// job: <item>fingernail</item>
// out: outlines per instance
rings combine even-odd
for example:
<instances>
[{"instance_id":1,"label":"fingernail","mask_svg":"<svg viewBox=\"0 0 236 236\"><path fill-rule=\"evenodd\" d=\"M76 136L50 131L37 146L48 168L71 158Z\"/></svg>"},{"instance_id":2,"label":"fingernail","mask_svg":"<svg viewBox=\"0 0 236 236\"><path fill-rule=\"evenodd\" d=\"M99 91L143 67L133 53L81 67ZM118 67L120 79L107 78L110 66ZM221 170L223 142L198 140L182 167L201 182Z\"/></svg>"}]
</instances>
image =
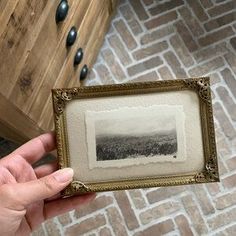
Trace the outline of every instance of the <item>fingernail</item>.
<instances>
[{"instance_id":1,"label":"fingernail","mask_svg":"<svg viewBox=\"0 0 236 236\"><path fill-rule=\"evenodd\" d=\"M74 173L73 169L71 168L65 168L60 170L59 170L54 173L53 175L56 180L61 183L64 183L72 180Z\"/></svg>"}]
</instances>

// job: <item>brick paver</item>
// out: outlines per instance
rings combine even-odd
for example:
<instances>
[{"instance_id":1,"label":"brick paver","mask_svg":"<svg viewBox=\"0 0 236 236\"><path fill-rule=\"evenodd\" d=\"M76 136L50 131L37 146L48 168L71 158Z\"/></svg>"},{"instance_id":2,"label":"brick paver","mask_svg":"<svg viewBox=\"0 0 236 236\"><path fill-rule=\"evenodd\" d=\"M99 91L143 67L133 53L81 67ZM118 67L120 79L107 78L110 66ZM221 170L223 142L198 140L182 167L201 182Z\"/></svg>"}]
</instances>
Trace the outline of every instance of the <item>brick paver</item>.
<instances>
[{"instance_id":1,"label":"brick paver","mask_svg":"<svg viewBox=\"0 0 236 236\"><path fill-rule=\"evenodd\" d=\"M105 84L127 82L166 79L183 78L193 76L211 76L217 141L221 178L222 182L195 186L186 186L132 191L123 191L119 193L101 193L98 198L90 205L82 209L48 221L33 235L103 235L141 235L155 236L164 234L173 235L234 235L236 230L236 112L236 14L236 0L184 0L121 0L117 13L112 22L111 29L107 35L97 61L92 70L90 78L86 80L85 85Z\"/></svg>"}]
</instances>

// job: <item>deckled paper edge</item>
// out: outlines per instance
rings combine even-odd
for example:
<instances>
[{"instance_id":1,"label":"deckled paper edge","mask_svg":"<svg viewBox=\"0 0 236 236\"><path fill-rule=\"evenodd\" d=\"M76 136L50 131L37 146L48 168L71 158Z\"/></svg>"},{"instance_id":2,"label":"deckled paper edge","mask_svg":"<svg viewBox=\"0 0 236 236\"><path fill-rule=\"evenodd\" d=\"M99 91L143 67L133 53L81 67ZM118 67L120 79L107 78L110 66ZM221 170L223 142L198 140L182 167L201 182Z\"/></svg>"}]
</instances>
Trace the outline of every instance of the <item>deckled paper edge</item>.
<instances>
[{"instance_id":1,"label":"deckled paper edge","mask_svg":"<svg viewBox=\"0 0 236 236\"><path fill-rule=\"evenodd\" d=\"M186 161L186 148L185 125L185 116L182 105L151 105L153 106L142 107L144 106L132 107L124 107L116 109L100 111L91 111L89 110L85 112L85 119L86 140L89 168L89 169L100 168L110 168L108 167L116 168L120 168L130 166L140 165L144 165L152 163L166 163L171 162L173 163ZM177 157L175 160L172 155L166 156L155 156L147 158L144 157L131 159L114 160L102 161L96 161L96 149L95 126L95 121L100 119L108 114L119 112L126 112L124 111L130 112L130 110L140 110L140 109L144 110L145 109L152 110L163 114L163 112L168 113L172 113L174 112L176 120L177 141L178 145L178 152Z\"/></svg>"}]
</instances>

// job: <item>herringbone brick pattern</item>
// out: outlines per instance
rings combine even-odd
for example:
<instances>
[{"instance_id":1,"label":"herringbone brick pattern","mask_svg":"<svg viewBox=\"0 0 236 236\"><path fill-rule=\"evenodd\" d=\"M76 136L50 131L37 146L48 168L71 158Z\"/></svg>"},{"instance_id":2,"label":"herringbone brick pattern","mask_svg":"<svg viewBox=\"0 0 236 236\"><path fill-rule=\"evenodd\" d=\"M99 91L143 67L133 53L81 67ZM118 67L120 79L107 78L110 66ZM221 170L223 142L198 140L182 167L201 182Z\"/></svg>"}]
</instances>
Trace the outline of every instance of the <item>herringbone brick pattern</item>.
<instances>
[{"instance_id":1,"label":"herringbone brick pattern","mask_svg":"<svg viewBox=\"0 0 236 236\"><path fill-rule=\"evenodd\" d=\"M236 227L236 104L236 0L223 1L219 0L123 0L120 4L97 61L93 68L85 85L117 83L153 80L182 78L198 76L211 76L215 122L221 179L221 183L174 187L104 193L100 194L90 205L48 221L33 235L65 235L69 236L82 235L98 235L102 236L117 235L154 236L166 234L171 235L235 235Z\"/></svg>"}]
</instances>

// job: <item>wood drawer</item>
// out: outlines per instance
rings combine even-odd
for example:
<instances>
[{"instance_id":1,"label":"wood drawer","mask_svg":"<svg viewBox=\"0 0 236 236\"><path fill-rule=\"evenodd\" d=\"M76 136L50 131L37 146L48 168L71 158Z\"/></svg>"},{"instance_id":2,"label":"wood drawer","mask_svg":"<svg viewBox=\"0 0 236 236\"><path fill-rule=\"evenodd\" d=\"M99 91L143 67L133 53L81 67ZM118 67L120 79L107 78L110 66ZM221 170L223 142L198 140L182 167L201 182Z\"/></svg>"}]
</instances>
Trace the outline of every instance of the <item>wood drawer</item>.
<instances>
[{"instance_id":1,"label":"wood drawer","mask_svg":"<svg viewBox=\"0 0 236 236\"><path fill-rule=\"evenodd\" d=\"M55 87L79 86L79 80L78 79L82 65L87 64L90 68L96 57L104 36L109 24L115 0L68 0L70 7L66 19L62 22L56 25L55 18L56 9L61 0L44 0L38 1L18 0L12 1L2 0L0 3L0 9L2 13L0 17L0 48L1 52L0 61L0 104L4 104L5 108L11 106L11 113L14 118L14 110L17 117L14 121L0 114L0 125L5 124L8 128L10 132L20 134L14 139L18 141L23 137L20 133L26 130L25 124L19 125L17 120L26 119L29 125L33 127L32 132L28 132L24 137L32 138L36 134L52 128L52 116L51 89ZM70 47L66 47L66 36L73 25L78 29L78 35L74 45ZM83 48L84 56L81 65L75 68L73 64L74 56L79 47ZM12 135L6 135L7 127L0 135L9 136L12 140Z\"/></svg>"},{"instance_id":2,"label":"wood drawer","mask_svg":"<svg viewBox=\"0 0 236 236\"><path fill-rule=\"evenodd\" d=\"M49 77L45 76L50 68L51 64L54 60L65 60L67 56L66 39L67 34L72 26L74 22L75 16L80 16L81 20L86 12L88 5L89 7L90 0L85 0L79 1L73 0L69 0L70 9L67 17L62 24L55 24L55 15L56 9L58 5L58 1L48 1L52 6L48 12L44 12L45 14L43 25L37 24L34 28L40 28L40 31L36 33L36 37L32 34L28 40L35 39L35 43L27 54L27 56L22 64L24 64L19 74L20 75L16 75L17 79L14 84L13 89L10 85L9 92L9 100L13 101L14 105L20 108L23 112L27 112L27 110L33 103L36 96L38 92L45 80L48 80ZM55 69L51 75L50 79L54 78L56 80L59 71ZM58 56L59 52L65 52ZM81 8L81 3L83 3L83 8ZM22 57L21 60L22 63Z\"/></svg>"},{"instance_id":3,"label":"wood drawer","mask_svg":"<svg viewBox=\"0 0 236 236\"><path fill-rule=\"evenodd\" d=\"M35 97L35 100L32 104L29 110L25 112L33 119L37 119L42 115L42 111L48 99L51 99L51 89L54 88L61 80L61 84L66 86L66 82L72 80L71 75L74 74L77 68L75 68L73 63L74 59L74 55L79 47L83 47L89 39L91 30L89 30L91 26L95 23L97 17L103 4L100 3L107 1L105 0L91 0L86 12L83 13L85 17L81 18L81 14L76 14L71 21L71 25L75 25L78 30L78 34L77 39L74 45L69 50L64 47L63 46L64 50L57 51L55 58L51 64L48 70L45 74L46 81L42 84L42 88L38 92ZM83 7L83 4L79 4L79 8ZM55 75L55 71L57 72Z\"/></svg>"},{"instance_id":4,"label":"wood drawer","mask_svg":"<svg viewBox=\"0 0 236 236\"><path fill-rule=\"evenodd\" d=\"M90 7L88 11L88 16L81 25L78 32L80 36L77 43L78 47L73 51L74 55L79 46L82 47L84 52L84 58L80 65L76 68L73 67L73 61L74 57L68 57L63 69L60 74L54 86L55 88L70 87L80 86L80 82L79 78L81 69L85 63L89 68L93 65L102 43L103 43L104 36L109 26L110 20L112 16L110 10L111 4L110 0L99 0L101 1L94 0ZM39 126L44 129L49 130L53 128L52 100L51 97L51 87L49 87L48 90L50 94L48 98L46 103L44 104L44 108L39 119ZM91 31L88 32L86 29L91 28L93 26ZM97 10L95 14L95 9Z\"/></svg>"},{"instance_id":5,"label":"wood drawer","mask_svg":"<svg viewBox=\"0 0 236 236\"><path fill-rule=\"evenodd\" d=\"M4 27L1 27L0 44L0 49L1 53L0 60L1 67L0 68L0 74L1 82L0 91L5 97L9 97L16 82L21 69L23 67L23 63L28 51L34 42L30 35L38 33L36 29L34 30L35 27L40 20L42 14L47 11L51 9L51 4L46 1L42 1L38 4L37 0L29 1L25 0L19 1L19 0L10 6L14 9L8 9L9 4L7 2L4 9L4 16L1 17L1 24ZM15 2L13 1L7 1L10 2Z\"/></svg>"}]
</instances>

